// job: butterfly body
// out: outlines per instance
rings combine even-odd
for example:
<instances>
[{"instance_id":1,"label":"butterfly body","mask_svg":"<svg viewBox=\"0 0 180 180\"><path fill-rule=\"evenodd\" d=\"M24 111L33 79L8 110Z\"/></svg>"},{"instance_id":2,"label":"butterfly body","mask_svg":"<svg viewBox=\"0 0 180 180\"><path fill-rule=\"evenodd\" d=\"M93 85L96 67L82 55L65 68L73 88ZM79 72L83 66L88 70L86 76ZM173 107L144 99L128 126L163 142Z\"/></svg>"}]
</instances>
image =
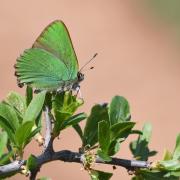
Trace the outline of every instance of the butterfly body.
<instances>
[{"instance_id":1,"label":"butterfly body","mask_svg":"<svg viewBox=\"0 0 180 180\"><path fill-rule=\"evenodd\" d=\"M23 54L18 58L15 66L16 70L15 74L16 74L18 81L19 85L21 86L25 84L29 86L33 87L38 90L55 91L65 91L73 89L73 90L79 87L79 83L84 79L84 75L80 72L78 72L78 62L68 31L65 25L62 21L54 21L44 30L34 43L32 48L25 50Z\"/></svg>"}]
</instances>

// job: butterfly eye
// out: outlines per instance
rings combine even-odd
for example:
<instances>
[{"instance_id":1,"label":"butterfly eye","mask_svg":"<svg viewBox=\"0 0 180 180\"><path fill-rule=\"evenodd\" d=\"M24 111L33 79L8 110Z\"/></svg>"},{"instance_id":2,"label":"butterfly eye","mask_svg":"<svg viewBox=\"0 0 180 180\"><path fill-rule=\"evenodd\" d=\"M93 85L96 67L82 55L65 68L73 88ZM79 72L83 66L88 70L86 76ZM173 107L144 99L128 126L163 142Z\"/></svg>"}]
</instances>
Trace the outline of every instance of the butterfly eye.
<instances>
[{"instance_id":1,"label":"butterfly eye","mask_svg":"<svg viewBox=\"0 0 180 180\"><path fill-rule=\"evenodd\" d=\"M84 80L84 74L83 74L79 72L78 73L77 77L78 75L78 81L80 81Z\"/></svg>"}]
</instances>

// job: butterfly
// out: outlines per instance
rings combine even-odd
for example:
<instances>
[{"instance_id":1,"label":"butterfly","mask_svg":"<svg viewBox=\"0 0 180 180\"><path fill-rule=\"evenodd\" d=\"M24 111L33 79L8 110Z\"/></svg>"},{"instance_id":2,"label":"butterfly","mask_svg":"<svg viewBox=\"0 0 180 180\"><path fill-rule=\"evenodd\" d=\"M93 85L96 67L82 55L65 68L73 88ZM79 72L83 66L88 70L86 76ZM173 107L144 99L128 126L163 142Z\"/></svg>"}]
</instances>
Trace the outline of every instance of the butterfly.
<instances>
[{"instance_id":1,"label":"butterfly","mask_svg":"<svg viewBox=\"0 0 180 180\"><path fill-rule=\"evenodd\" d=\"M23 54L17 59L15 66L15 74L17 77L19 87L21 87L25 84L38 90L54 91L58 91L63 92L61 91L75 90L80 87L79 84L84 78L84 74L78 71L79 67L78 62L69 33L64 23L60 20L56 20L46 27L40 35L33 44L32 48L25 50Z\"/></svg>"}]
</instances>

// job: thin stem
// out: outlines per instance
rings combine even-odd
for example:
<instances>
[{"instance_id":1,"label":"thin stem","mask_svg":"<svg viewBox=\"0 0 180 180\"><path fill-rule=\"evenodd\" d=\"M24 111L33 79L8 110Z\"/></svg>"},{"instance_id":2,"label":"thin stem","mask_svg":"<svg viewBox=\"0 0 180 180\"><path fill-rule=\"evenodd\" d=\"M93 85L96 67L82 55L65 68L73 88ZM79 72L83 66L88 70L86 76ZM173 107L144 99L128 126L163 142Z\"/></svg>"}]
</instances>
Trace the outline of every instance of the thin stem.
<instances>
[{"instance_id":1,"label":"thin stem","mask_svg":"<svg viewBox=\"0 0 180 180\"><path fill-rule=\"evenodd\" d=\"M45 116L46 128L45 139L44 148L44 152L51 151L53 151L53 142L54 138L52 136L52 119L50 110L48 106L46 104L45 109Z\"/></svg>"}]
</instances>

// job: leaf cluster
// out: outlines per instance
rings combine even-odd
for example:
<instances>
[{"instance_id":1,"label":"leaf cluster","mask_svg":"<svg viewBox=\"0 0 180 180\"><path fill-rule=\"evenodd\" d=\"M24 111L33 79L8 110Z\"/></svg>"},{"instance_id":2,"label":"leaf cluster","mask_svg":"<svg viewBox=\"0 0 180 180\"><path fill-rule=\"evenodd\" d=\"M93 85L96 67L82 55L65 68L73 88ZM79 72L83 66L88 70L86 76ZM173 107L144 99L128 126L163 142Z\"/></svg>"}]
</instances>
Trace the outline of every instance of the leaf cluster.
<instances>
[{"instance_id":1,"label":"leaf cluster","mask_svg":"<svg viewBox=\"0 0 180 180\"><path fill-rule=\"evenodd\" d=\"M149 157L155 155L156 151L149 150L149 145L152 128L150 123L146 123L143 128L142 131L134 130L135 123L131 119L130 107L128 102L123 96L114 96L110 103L98 104L94 104L88 116L85 112L77 113L76 112L78 108L83 105L84 101L71 93L73 92L49 93L43 91L37 94L33 94L32 88L27 87L25 97L15 92L11 92L0 104L0 133L1 137L0 142L0 165L4 165L19 159L23 159L23 154L26 147L33 139L38 139L37 136L43 137L43 112L46 106L48 106L50 110L49 116L51 117L52 123L52 133L53 139L61 135L61 131L67 128L72 127L78 134L82 142L79 149L84 156L83 166L89 173L92 180L109 180L112 176L112 172L105 172L94 169L94 164L97 157L101 159L105 162L111 161L113 156L117 154L120 150L121 145L130 135L135 133L138 134L138 139L130 143L130 149L135 159L147 161ZM136 169L133 179L141 180L142 179L157 179L166 178L177 179L180 175L180 135L178 135L173 153L166 151L162 160L153 165L151 169ZM30 155L26 163L27 171L30 171L37 167L36 157L35 155ZM81 127L80 122L85 120L85 124L84 128Z\"/></svg>"}]
</instances>

